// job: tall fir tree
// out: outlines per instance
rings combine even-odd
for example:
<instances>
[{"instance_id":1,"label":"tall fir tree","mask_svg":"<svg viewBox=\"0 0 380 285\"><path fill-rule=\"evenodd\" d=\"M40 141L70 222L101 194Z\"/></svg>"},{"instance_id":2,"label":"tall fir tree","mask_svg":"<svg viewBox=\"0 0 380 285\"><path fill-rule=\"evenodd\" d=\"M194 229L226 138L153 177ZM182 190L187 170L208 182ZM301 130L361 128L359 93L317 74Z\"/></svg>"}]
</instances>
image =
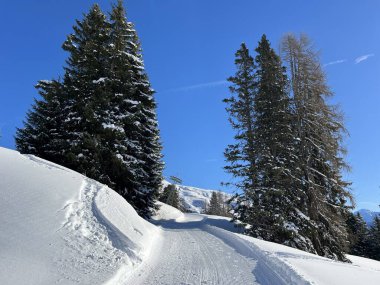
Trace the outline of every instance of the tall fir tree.
<instances>
[{"instance_id":1,"label":"tall fir tree","mask_svg":"<svg viewBox=\"0 0 380 285\"><path fill-rule=\"evenodd\" d=\"M101 171L101 166L102 146L100 141L103 134L103 127L105 115L108 109L108 96L106 86L109 79L107 74L109 55L108 47L110 31L110 26L104 13L101 11L99 6L95 4L85 16L82 21L77 20L73 33L69 35L63 45L63 49L69 53L69 57L66 61L65 74L63 82L68 99L64 111L67 116L64 126L69 144L69 148L65 150L66 154L66 164L71 168L90 177L104 183L110 184L110 178Z\"/></svg>"},{"instance_id":2,"label":"tall fir tree","mask_svg":"<svg viewBox=\"0 0 380 285\"><path fill-rule=\"evenodd\" d=\"M122 126L125 134L125 141L121 144L125 150L123 156L122 161L132 161L137 166L133 167L136 171L129 176L129 182L132 182L132 187L124 189L127 191L126 195L133 203L136 209L142 209L139 214L149 217L154 206L154 201L158 196L158 192L161 186L163 165L162 159L160 138L156 113L156 105L154 97L154 93L145 70L140 43L136 32L132 23L127 21L125 10L123 6L122 1L118 1L117 5L114 4L111 15L111 25L112 29L111 38L111 44L112 52L111 59L112 93L117 103L114 112L118 126ZM127 76L126 80L122 79Z\"/></svg>"},{"instance_id":3,"label":"tall fir tree","mask_svg":"<svg viewBox=\"0 0 380 285\"><path fill-rule=\"evenodd\" d=\"M62 48L69 53L62 83L54 81L50 83L40 82L43 100L37 101L35 107L29 114L24 128L18 131L16 139L18 149L23 152L33 153L71 168L112 187L130 202L142 217L150 217L155 207L154 202L161 184L163 168L154 94L144 69L140 45L132 23L127 22L122 1L113 6L109 21L100 9L98 5L94 5L81 21L77 20L73 33L69 35ZM48 146L47 142L57 146L49 153L44 149Z\"/></svg>"},{"instance_id":4,"label":"tall fir tree","mask_svg":"<svg viewBox=\"0 0 380 285\"><path fill-rule=\"evenodd\" d=\"M234 76L227 79L233 84L229 88L232 96L223 100L227 105L226 110L229 114L229 122L236 133L234 137L236 143L228 145L224 153L226 160L229 163L223 168L233 176L234 180L233 184L242 194L237 194L234 202L236 215L235 217L246 222L249 218L249 204L248 197L243 193L253 191L253 187L256 183L257 178L255 174L256 173L255 164L255 158L253 149L254 141L253 133L254 123L253 113L254 107L254 100L257 90L254 71L255 67L254 60L250 54L247 46L243 43L240 48L235 54L235 63L237 70Z\"/></svg>"},{"instance_id":5,"label":"tall fir tree","mask_svg":"<svg viewBox=\"0 0 380 285\"><path fill-rule=\"evenodd\" d=\"M342 171L349 168L344 159L345 150L342 146L343 136L346 132L341 115L337 107L327 104L326 98L331 97L332 93L326 83L326 79L319 62L318 55L313 49L307 37L302 35L299 40L293 35L287 35L282 41L282 49L285 61L289 67L291 82L291 89L294 101L295 115L294 133L298 141L297 150L297 166L299 171L296 175L298 184L297 191L303 193L300 197L298 208L300 212L300 217L305 216L303 229L299 229L311 242L313 247L309 250L327 257L346 261L344 254L347 235L345 224L345 218L350 208L347 203L350 199L353 204L352 196L348 188L350 184L342 178Z\"/></svg>"},{"instance_id":6,"label":"tall fir tree","mask_svg":"<svg viewBox=\"0 0 380 285\"><path fill-rule=\"evenodd\" d=\"M296 228L297 223L295 201L298 194L294 189L292 171L295 167L294 140L292 132L292 117L290 101L287 91L287 77L279 56L275 53L265 35L263 35L256 49L257 54L255 58L256 70L257 93L254 99L254 106L253 151L255 159L254 165L256 181L251 191L245 191L246 195L252 203L249 220L251 225L250 234L268 240L295 246L303 240Z\"/></svg>"}]
</instances>

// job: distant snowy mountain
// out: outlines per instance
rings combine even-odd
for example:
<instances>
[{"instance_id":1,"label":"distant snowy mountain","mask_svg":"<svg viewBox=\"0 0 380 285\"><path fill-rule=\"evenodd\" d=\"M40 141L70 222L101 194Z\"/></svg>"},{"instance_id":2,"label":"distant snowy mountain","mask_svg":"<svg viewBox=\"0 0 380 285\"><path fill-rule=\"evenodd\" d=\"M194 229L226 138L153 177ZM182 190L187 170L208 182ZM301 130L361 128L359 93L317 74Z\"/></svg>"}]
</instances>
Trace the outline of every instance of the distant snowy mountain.
<instances>
[{"instance_id":1,"label":"distant snowy mountain","mask_svg":"<svg viewBox=\"0 0 380 285\"><path fill-rule=\"evenodd\" d=\"M360 213L360 214L364 220L369 226L372 225L373 221L376 216L380 217L380 212L376 212L366 209L361 209L355 212L356 213Z\"/></svg>"},{"instance_id":2,"label":"distant snowy mountain","mask_svg":"<svg viewBox=\"0 0 380 285\"><path fill-rule=\"evenodd\" d=\"M211 198L212 192L220 190L214 190L204 189L190 186L176 185L179 191L179 195L182 200L184 204L183 206L190 212L196 213L200 213L204 212L205 206L209 203ZM227 201L232 195L224 192L223 192L222 193ZM164 187L171 183L165 180L163 183Z\"/></svg>"}]
</instances>

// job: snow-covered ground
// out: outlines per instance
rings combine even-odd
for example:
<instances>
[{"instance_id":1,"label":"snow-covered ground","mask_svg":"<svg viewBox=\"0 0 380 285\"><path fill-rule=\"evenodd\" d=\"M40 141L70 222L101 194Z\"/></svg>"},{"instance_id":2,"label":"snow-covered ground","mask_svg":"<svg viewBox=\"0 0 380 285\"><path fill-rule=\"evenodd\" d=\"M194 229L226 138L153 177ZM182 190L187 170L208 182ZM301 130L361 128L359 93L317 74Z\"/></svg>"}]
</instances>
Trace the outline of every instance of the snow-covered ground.
<instances>
[{"instance_id":1,"label":"snow-covered ground","mask_svg":"<svg viewBox=\"0 0 380 285\"><path fill-rule=\"evenodd\" d=\"M147 285L162 284L254 284L271 285L294 284L319 284L323 285L338 284L357 284L376 285L380 284L380 262L364 258L349 255L352 264L333 261L319 256L285 246L260 240L240 234L240 230L232 225L227 218L207 215L191 214L179 214L177 210L173 209L173 217L170 217L171 206L165 206L165 219L157 219L155 224L161 227L163 231L154 254L149 258L132 274L128 280L131 284L143 284Z\"/></svg>"},{"instance_id":2,"label":"snow-covered ground","mask_svg":"<svg viewBox=\"0 0 380 285\"><path fill-rule=\"evenodd\" d=\"M157 227L140 218L131 206L118 194L105 186L68 169L32 156L24 156L14 151L0 148L0 284L8 285L29 284L97 284L118 284L115 280L133 270L144 258L159 231Z\"/></svg>"},{"instance_id":3,"label":"snow-covered ground","mask_svg":"<svg viewBox=\"0 0 380 285\"><path fill-rule=\"evenodd\" d=\"M68 169L32 156L26 156L0 147L0 284L107 284L111 285L134 284L260 284L265 285L298 284L380 284L380 262L351 256L352 264L336 262L284 246L259 240L239 234L239 228L235 228L226 218L196 214L184 214L169 206L160 203L161 209L150 223L140 218L128 203L112 190L105 186Z\"/></svg>"}]
</instances>

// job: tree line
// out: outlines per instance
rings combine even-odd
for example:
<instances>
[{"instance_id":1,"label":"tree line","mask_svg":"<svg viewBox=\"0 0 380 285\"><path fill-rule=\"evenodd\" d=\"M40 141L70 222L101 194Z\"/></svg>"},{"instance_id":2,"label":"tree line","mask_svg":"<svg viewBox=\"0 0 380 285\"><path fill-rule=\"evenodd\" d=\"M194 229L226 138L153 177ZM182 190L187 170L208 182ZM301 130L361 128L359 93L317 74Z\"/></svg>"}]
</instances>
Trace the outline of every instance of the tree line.
<instances>
[{"instance_id":1,"label":"tree line","mask_svg":"<svg viewBox=\"0 0 380 285\"><path fill-rule=\"evenodd\" d=\"M144 67L139 39L133 24L127 20L125 10L121 0L112 6L112 12L107 16L103 13L98 5L94 5L82 20L77 20L72 32L67 38L62 47L69 55L65 65L63 78L39 81L36 86L42 98L36 100L28 114L23 128L17 130L16 145L19 152L32 154L68 167L110 186L131 203L140 215L148 218L154 211L154 204L161 186L163 165L154 94Z\"/></svg>"},{"instance_id":2,"label":"tree line","mask_svg":"<svg viewBox=\"0 0 380 285\"><path fill-rule=\"evenodd\" d=\"M343 117L337 107L326 102L333 94L328 86L318 56L307 36L288 34L282 39L280 56L276 53L265 35L260 40L253 57L244 42L236 53L236 74L229 78L231 97L224 100L230 123L235 132L235 143L228 146L225 151L226 165L225 170L233 176L232 185L241 192L234 197L234 218L248 224L247 234L270 241L279 243L338 260L348 261L344 254L347 250L348 230L345 222L354 202L349 188L350 183L344 180L342 172L349 168L344 159L345 150L342 144L346 130L343 123Z\"/></svg>"},{"instance_id":3,"label":"tree line","mask_svg":"<svg viewBox=\"0 0 380 285\"><path fill-rule=\"evenodd\" d=\"M354 255L359 256L375 259L380 261L380 217L376 216L372 224L369 228L359 213L354 214L350 213L347 219L347 223L348 233L349 238L348 241L349 253Z\"/></svg>"}]
</instances>

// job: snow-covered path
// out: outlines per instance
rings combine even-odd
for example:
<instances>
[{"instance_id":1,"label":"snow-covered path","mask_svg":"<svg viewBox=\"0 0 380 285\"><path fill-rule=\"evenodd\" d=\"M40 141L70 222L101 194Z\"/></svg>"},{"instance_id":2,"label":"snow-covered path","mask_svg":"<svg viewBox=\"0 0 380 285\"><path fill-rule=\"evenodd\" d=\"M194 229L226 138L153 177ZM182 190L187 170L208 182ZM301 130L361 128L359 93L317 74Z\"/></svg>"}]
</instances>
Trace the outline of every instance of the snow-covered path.
<instances>
[{"instance_id":1,"label":"snow-covered path","mask_svg":"<svg viewBox=\"0 0 380 285\"><path fill-rule=\"evenodd\" d=\"M278 284L308 284L289 268L283 270L286 265L280 266L272 266L270 258L266 257L252 244L242 239L233 233L222 228L231 228L231 224L224 219L213 218L197 214L185 214L179 219L158 221L157 224L162 228L163 232L149 260L133 273L127 284L143 284L147 285L162 284Z\"/></svg>"},{"instance_id":2,"label":"snow-covered path","mask_svg":"<svg viewBox=\"0 0 380 285\"><path fill-rule=\"evenodd\" d=\"M151 223L141 218L129 203L113 190L74 171L33 156L24 155L0 147L0 284L24 285L35 284L47 285L54 284L70 285L75 284L130 285L149 284L227 284L295 285L304 284L326 285L335 284L355 285L359 284L380 285L380 262L355 256L347 256L352 260L352 264L334 261L292 248L239 234L227 218L195 214L184 214L170 206L160 203L161 207Z\"/></svg>"}]
</instances>

